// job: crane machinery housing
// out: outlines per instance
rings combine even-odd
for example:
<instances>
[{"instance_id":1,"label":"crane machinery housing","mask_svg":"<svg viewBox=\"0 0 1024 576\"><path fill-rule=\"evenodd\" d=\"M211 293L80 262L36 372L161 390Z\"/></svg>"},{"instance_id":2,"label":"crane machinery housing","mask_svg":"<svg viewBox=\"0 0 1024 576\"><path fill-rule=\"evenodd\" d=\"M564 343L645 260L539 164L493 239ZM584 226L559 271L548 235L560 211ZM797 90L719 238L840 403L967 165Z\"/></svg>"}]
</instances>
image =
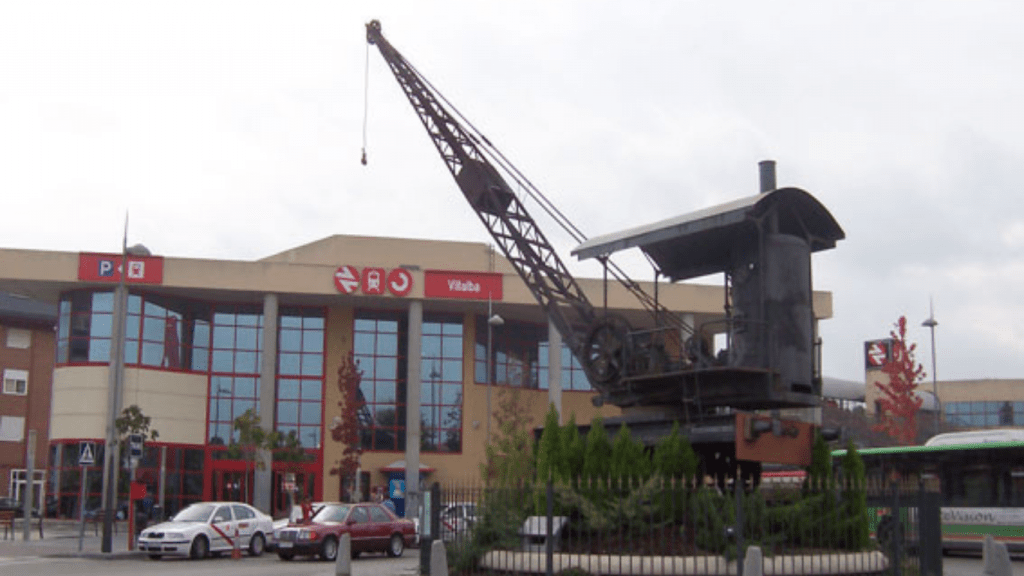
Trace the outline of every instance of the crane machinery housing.
<instances>
[{"instance_id":1,"label":"crane machinery housing","mask_svg":"<svg viewBox=\"0 0 1024 576\"><path fill-rule=\"evenodd\" d=\"M677 420L689 426L690 439L706 459L710 454L732 454L732 411L814 407L820 405L819 343L815 335L811 265L812 252L834 247L845 235L829 211L807 192L797 188L775 188L773 163L762 163L761 194L620 233L587 240L550 202L387 41L377 20L366 25L367 41L378 48L467 202L543 309L599 394L594 403L610 403L623 408L624 418L646 443L652 443ZM637 329L603 304L595 305L586 295L520 200L520 194L531 196L581 244L572 253L580 258L597 258L613 276L649 310L651 321ZM698 325L663 307L657 300L657 277L677 281L720 272L725 274L725 295L721 317ZM655 267L655 296L648 294L609 259L612 252L638 247ZM712 350L715 335L724 335L726 344L718 353Z\"/></svg>"}]
</instances>

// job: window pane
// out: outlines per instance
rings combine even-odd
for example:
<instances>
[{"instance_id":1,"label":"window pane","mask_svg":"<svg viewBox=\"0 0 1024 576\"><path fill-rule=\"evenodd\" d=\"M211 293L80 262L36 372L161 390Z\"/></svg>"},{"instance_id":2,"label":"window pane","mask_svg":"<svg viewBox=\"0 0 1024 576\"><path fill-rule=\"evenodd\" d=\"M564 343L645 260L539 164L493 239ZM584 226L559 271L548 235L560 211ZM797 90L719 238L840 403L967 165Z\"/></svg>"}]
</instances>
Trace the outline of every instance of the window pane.
<instances>
[{"instance_id":1,"label":"window pane","mask_svg":"<svg viewBox=\"0 0 1024 576\"><path fill-rule=\"evenodd\" d=\"M298 422L298 402L281 400L278 404L278 421L284 423L294 423Z\"/></svg>"},{"instance_id":2,"label":"window pane","mask_svg":"<svg viewBox=\"0 0 1024 576\"><path fill-rule=\"evenodd\" d=\"M281 351L294 352L299 352L302 348L302 332L298 330L290 330L282 329L280 333L280 340L279 345Z\"/></svg>"},{"instance_id":3,"label":"window pane","mask_svg":"<svg viewBox=\"0 0 1024 576\"><path fill-rule=\"evenodd\" d=\"M235 337L235 333L233 328L220 325L215 325L213 331L213 346L216 348L234 348Z\"/></svg>"},{"instance_id":4,"label":"window pane","mask_svg":"<svg viewBox=\"0 0 1024 576\"><path fill-rule=\"evenodd\" d=\"M278 386L278 395L279 399L299 399L299 391L300 385L299 381L290 379L280 379Z\"/></svg>"},{"instance_id":5,"label":"window pane","mask_svg":"<svg viewBox=\"0 0 1024 576\"><path fill-rule=\"evenodd\" d=\"M377 343L375 351L377 355L384 356L398 356L397 335L391 334L380 334L377 339Z\"/></svg>"},{"instance_id":6,"label":"window pane","mask_svg":"<svg viewBox=\"0 0 1024 576\"><path fill-rule=\"evenodd\" d=\"M236 328L236 347L242 349L251 350L255 350L258 348L257 341L257 329L253 328Z\"/></svg>"},{"instance_id":7,"label":"window pane","mask_svg":"<svg viewBox=\"0 0 1024 576\"><path fill-rule=\"evenodd\" d=\"M234 371L240 373L254 373L258 371L257 364L257 357L256 352L240 351L235 354L235 364Z\"/></svg>"},{"instance_id":8,"label":"window pane","mask_svg":"<svg viewBox=\"0 0 1024 576\"><path fill-rule=\"evenodd\" d=\"M301 423L305 425L317 425L321 422L320 403L307 402L302 404L301 409Z\"/></svg>"},{"instance_id":9,"label":"window pane","mask_svg":"<svg viewBox=\"0 0 1024 576\"><path fill-rule=\"evenodd\" d=\"M307 376L321 376L323 371L322 358L320 355L312 354L303 354L302 359L302 375Z\"/></svg>"},{"instance_id":10,"label":"window pane","mask_svg":"<svg viewBox=\"0 0 1024 576\"><path fill-rule=\"evenodd\" d=\"M302 380L302 399L305 400L320 401L322 394L322 382L319 380Z\"/></svg>"},{"instance_id":11,"label":"window pane","mask_svg":"<svg viewBox=\"0 0 1024 576\"><path fill-rule=\"evenodd\" d=\"M279 356L279 373L283 375L300 375L299 354L295 353L281 353Z\"/></svg>"},{"instance_id":12,"label":"window pane","mask_svg":"<svg viewBox=\"0 0 1024 576\"><path fill-rule=\"evenodd\" d=\"M324 336L323 332L318 330L319 331L305 331L303 338L303 352L322 353L324 349Z\"/></svg>"}]
</instances>

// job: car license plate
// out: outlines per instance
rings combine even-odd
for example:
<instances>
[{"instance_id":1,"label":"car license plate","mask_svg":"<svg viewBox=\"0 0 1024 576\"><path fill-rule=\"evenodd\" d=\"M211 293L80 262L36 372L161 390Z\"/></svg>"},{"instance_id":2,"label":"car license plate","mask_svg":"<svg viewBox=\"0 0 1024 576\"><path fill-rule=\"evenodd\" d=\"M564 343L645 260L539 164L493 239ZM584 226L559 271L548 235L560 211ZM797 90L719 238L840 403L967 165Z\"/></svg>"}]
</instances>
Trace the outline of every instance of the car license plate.
<instances>
[{"instance_id":1,"label":"car license plate","mask_svg":"<svg viewBox=\"0 0 1024 576\"><path fill-rule=\"evenodd\" d=\"M290 542L280 542L278 543L278 547L284 549L293 547L293 542L288 541Z\"/></svg>"}]
</instances>

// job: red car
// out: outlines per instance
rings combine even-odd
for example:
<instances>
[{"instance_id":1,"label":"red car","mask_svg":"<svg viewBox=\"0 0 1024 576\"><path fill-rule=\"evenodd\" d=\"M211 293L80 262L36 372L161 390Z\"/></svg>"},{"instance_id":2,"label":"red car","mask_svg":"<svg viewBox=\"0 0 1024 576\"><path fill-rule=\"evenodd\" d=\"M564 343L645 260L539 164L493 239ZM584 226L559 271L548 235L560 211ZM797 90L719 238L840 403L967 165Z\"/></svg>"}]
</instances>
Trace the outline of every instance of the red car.
<instances>
[{"instance_id":1,"label":"red car","mask_svg":"<svg viewBox=\"0 0 1024 576\"><path fill-rule=\"evenodd\" d=\"M318 555L322 560L333 561L337 557L341 536L346 533L350 534L352 558L363 552L384 552L391 557L401 556L406 546L411 546L415 538L415 527L411 520L399 518L383 505L374 503L347 504L343 503L327 503L313 517L307 524L293 523L280 530L277 535L277 553L281 559L290 560L297 555Z\"/></svg>"}]
</instances>

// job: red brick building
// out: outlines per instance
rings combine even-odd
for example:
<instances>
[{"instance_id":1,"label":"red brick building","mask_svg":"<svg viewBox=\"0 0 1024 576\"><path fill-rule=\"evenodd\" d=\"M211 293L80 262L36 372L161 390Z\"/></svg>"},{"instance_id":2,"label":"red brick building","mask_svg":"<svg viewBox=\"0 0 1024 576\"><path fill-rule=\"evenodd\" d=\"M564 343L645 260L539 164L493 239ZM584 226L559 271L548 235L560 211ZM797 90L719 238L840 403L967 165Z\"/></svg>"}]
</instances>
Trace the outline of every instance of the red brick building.
<instances>
[{"instance_id":1,"label":"red brick building","mask_svg":"<svg viewBox=\"0 0 1024 576\"><path fill-rule=\"evenodd\" d=\"M56 307L12 294L0 293L0 372L3 376L0 391L0 495L20 497L26 481L26 447L30 430L37 431L34 457L35 481L37 504L41 508L49 439L52 382L55 356Z\"/></svg>"}]
</instances>

